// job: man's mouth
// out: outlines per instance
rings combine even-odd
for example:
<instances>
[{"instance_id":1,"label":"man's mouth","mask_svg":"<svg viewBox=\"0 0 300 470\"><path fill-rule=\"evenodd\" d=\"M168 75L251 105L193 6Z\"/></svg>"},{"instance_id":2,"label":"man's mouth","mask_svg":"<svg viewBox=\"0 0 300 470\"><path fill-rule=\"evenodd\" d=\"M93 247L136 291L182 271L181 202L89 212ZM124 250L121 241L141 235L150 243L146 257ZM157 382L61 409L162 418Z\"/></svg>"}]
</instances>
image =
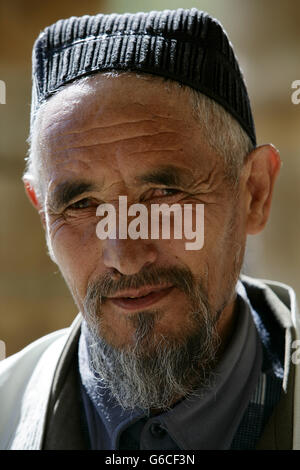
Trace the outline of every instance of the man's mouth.
<instances>
[{"instance_id":1,"label":"man's mouth","mask_svg":"<svg viewBox=\"0 0 300 470\"><path fill-rule=\"evenodd\" d=\"M173 288L173 286L157 287L145 287L138 289L132 289L124 291L115 295L111 297L107 297L107 300L111 301L115 305L124 309L129 310L136 310L145 308L152 305L160 300L169 294Z\"/></svg>"}]
</instances>

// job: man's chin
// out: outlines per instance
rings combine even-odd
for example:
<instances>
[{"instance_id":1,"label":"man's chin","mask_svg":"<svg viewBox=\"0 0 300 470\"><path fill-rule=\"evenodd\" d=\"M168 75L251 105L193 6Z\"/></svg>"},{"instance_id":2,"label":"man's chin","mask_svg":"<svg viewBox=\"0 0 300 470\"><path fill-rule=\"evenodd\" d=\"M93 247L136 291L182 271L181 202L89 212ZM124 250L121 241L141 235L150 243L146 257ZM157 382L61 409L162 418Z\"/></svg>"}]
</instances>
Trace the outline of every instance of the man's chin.
<instances>
[{"instance_id":1,"label":"man's chin","mask_svg":"<svg viewBox=\"0 0 300 470\"><path fill-rule=\"evenodd\" d=\"M134 314L126 316L126 323L123 328L113 328L109 321L105 321L105 319L102 315L95 328L95 323L90 326L100 340L103 341L111 347L119 351L130 353L134 352L134 354L146 357L155 353L163 347L180 347L186 343L190 335L193 334L193 329L185 324L178 331L168 322L164 321L164 325L160 320L164 317L164 311L148 311L146 312L138 312Z\"/></svg>"}]
</instances>

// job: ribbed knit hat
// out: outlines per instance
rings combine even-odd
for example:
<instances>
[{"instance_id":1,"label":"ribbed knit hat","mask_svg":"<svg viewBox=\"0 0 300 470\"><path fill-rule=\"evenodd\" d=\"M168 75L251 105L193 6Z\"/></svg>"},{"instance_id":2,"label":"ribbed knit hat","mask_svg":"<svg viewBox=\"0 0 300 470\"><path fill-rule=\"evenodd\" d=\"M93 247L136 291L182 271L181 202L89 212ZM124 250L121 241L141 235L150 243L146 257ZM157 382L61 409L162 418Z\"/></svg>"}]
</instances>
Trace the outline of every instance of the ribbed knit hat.
<instances>
[{"instance_id":1,"label":"ribbed knit hat","mask_svg":"<svg viewBox=\"0 0 300 470\"><path fill-rule=\"evenodd\" d=\"M236 58L231 45L222 26L206 13L195 9L187 10L176 10L154 11L147 13L98 15L94 16L73 17L59 21L48 27L39 35L33 50L33 76L32 117L40 104L64 85L76 79L97 72L115 70L133 71L158 75L177 81L203 93L221 105L234 116L249 136L254 145L256 145L255 129L247 90Z\"/></svg>"}]
</instances>

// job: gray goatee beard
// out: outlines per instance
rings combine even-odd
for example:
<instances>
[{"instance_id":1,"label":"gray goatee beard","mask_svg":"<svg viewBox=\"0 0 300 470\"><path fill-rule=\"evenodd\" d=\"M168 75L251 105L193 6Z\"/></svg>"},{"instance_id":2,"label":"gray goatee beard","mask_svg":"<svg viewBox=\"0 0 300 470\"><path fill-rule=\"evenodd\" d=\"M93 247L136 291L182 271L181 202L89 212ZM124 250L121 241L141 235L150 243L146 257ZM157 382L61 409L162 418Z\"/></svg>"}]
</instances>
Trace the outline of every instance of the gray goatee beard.
<instances>
[{"instance_id":1,"label":"gray goatee beard","mask_svg":"<svg viewBox=\"0 0 300 470\"><path fill-rule=\"evenodd\" d=\"M195 287L192 274L187 270L180 268L169 268L168 270L162 269L136 276L120 283L109 283L107 278L89 285L84 305L85 314L88 330L87 338L90 367L100 378L96 386L108 388L113 396L124 410L142 409L149 414L154 410L168 410L174 402L183 397L201 396L211 384L213 376L212 372L216 359L216 353L220 342L216 329L218 315L210 310L206 294L200 284ZM135 329L133 344L121 350L109 344L101 334L101 305L104 296L116 291L120 288L127 288L151 284L150 276L156 280L155 284L173 280L174 285L185 292L190 302L188 314L183 315L185 324L180 338L163 335L155 331L155 326L163 312L156 310L140 312L128 317Z\"/></svg>"}]
</instances>

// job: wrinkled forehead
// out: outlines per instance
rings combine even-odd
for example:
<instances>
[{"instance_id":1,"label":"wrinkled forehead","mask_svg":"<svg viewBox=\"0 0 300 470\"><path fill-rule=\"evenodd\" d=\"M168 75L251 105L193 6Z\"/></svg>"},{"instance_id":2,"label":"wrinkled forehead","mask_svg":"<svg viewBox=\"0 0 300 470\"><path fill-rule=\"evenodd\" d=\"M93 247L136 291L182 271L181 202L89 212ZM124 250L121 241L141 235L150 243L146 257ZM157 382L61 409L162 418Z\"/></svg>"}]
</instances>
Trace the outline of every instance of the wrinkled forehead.
<instances>
[{"instance_id":1,"label":"wrinkled forehead","mask_svg":"<svg viewBox=\"0 0 300 470\"><path fill-rule=\"evenodd\" d=\"M118 169L133 180L138 171L154 170L158 166L175 164L183 171L190 167L198 167L200 157L202 172L213 164L215 157L212 153L206 138L202 133L199 121L193 117L191 101L186 92L179 87L163 81L139 78L131 75L106 76L100 75L71 84L49 99L38 115L38 152L44 175L48 181L61 178L78 177L78 169L87 176L97 173L103 180L105 171L116 174Z\"/></svg>"},{"instance_id":2,"label":"wrinkled forehead","mask_svg":"<svg viewBox=\"0 0 300 470\"><path fill-rule=\"evenodd\" d=\"M61 89L44 103L38 111L35 121L39 128L39 139L44 139L60 128L60 133L82 131L102 122L108 127L112 120L115 126L126 121L133 123L144 120L153 121L153 126L155 120L181 122L188 120L195 121L195 116L191 94L186 87L181 87L180 83L149 75L136 75L132 73L115 74L111 73L101 74L100 73L82 79L68 85Z\"/></svg>"}]
</instances>

